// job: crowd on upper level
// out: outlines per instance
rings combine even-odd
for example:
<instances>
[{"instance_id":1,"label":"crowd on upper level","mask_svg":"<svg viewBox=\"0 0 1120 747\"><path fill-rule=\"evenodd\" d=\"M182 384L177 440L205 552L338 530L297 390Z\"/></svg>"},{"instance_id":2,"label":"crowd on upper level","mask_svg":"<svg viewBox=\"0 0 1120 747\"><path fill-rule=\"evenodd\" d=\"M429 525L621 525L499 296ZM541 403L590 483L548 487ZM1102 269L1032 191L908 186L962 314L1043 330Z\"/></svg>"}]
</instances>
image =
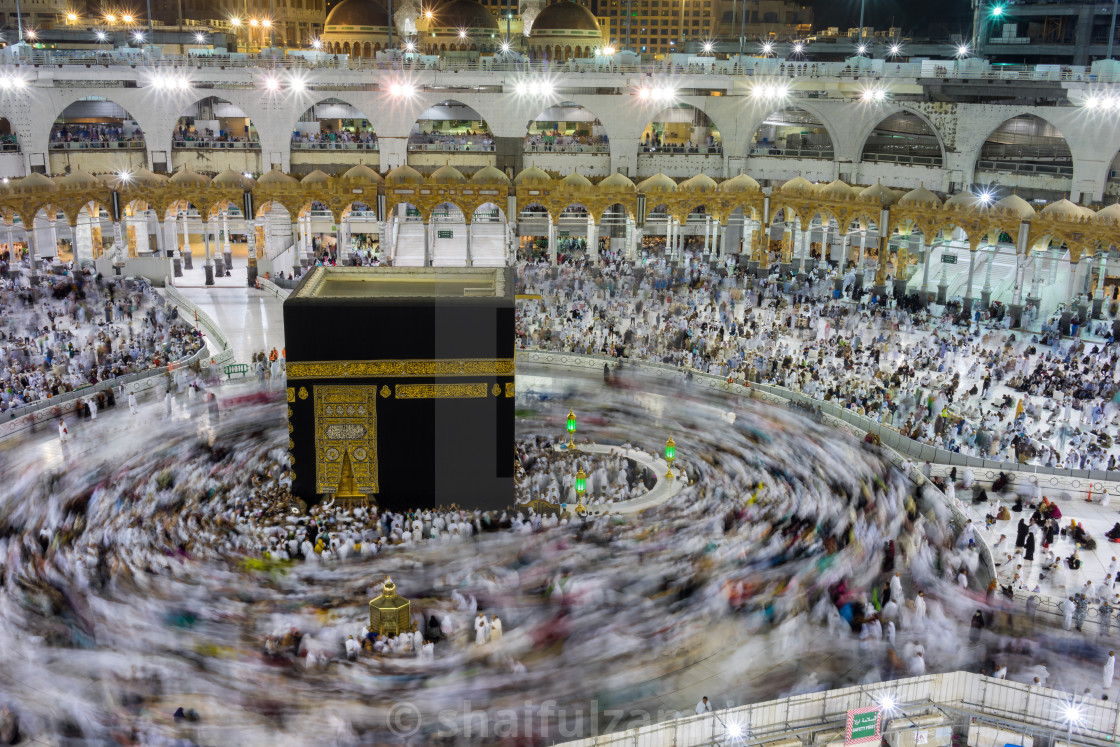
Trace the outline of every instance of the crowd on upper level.
<instances>
[{"instance_id":1,"label":"crowd on upper level","mask_svg":"<svg viewBox=\"0 0 1120 747\"><path fill-rule=\"evenodd\" d=\"M417 149L441 149L471 151L494 151L494 140L491 134L470 132L459 134L450 134L435 132L429 133L411 133L408 143L410 148ZM440 146L434 148L428 146Z\"/></svg>"},{"instance_id":2,"label":"crowd on upper level","mask_svg":"<svg viewBox=\"0 0 1120 747\"><path fill-rule=\"evenodd\" d=\"M198 130L193 126L180 124L175 129L172 140L173 144L187 147L202 146L210 144L241 143L256 143L258 138L254 135L246 136L236 136L224 130L215 131L209 128Z\"/></svg>"},{"instance_id":3,"label":"crowd on upper level","mask_svg":"<svg viewBox=\"0 0 1120 747\"><path fill-rule=\"evenodd\" d=\"M187 357L203 345L195 330L178 320L177 311L167 306L145 281L109 279L80 271L72 274L44 276L42 285L32 289L20 284L16 276L0 281L0 412L16 410L22 405L36 403L130 373L163 367Z\"/></svg>"},{"instance_id":4,"label":"crowd on upper level","mask_svg":"<svg viewBox=\"0 0 1120 747\"><path fill-rule=\"evenodd\" d=\"M328 147L338 145L345 145L353 144L365 147L375 147L377 143L377 138L375 133L371 131L354 131L343 129L339 131L327 130L316 132L293 132L291 141L293 145L299 144Z\"/></svg>"},{"instance_id":5,"label":"crowd on upper level","mask_svg":"<svg viewBox=\"0 0 1120 747\"><path fill-rule=\"evenodd\" d=\"M997 304L968 317L955 307L920 309L912 299L878 298L867 288L835 299L833 274L824 268L809 274L763 277L757 282L734 272L717 272L696 261L675 272L662 260L647 261L640 275L608 253L597 281L587 272L586 259L571 260L553 279L546 264L525 266L521 280L526 292L543 294L541 300L518 304L518 335L521 346L662 362L738 382L780 385L815 398L835 402L919 441L955 452L992 459L1079 469L1113 469L1120 454L1116 374L1120 355L1107 323L1082 327L1071 340L1057 333L1057 317L1044 321L1037 332L1008 331L1008 319Z\"/></svg>"},{"instance_id":6,"label":"crowd on upper level","mask_svg":"<svg viewBox=\"0 0 1120 747\"><path fill-rule=\"evenodd\" d=\"M552 131L532 134L526 137L525 144L529 150L549 152L563 152L569 150L578 151L580 147L600 146L605 147L609 146L609 138L604 135L581 135L560 133L557 129Z\"/></svg>"},{"instance_id":7,"label":"crowd on upper level","mask_svg":"<svg viewBox=\"0 0 1120 747\"><path fill-rule=\"evenodd\" d=\"M82 124L56 124L52 130L50 144L80 143L143 142L143 137L139 133L129 134L120 124L102 123L86 123Z\"/></svg>"}]
</instances>

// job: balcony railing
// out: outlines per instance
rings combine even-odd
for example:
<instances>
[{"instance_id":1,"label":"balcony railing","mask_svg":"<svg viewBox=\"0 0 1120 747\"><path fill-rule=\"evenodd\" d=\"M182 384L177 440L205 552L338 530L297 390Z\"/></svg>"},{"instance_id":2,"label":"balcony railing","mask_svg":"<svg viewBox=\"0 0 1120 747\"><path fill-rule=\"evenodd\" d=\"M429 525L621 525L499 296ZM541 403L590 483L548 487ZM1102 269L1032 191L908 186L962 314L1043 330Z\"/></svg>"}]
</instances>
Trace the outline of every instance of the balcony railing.
<instances>
[{"instance_id":1,"label":"balcony railing","mask_svg":"<svg viewBox=\"0 0 1120 747\"><path fill-rule=\"evenodd\" d=\"M259 141L233 141L211 140L174 140L171 146L175 149L193 149L198 150L205 149L210 150L235 149L260 150L260 145Z\"/></svg>"},{"instance_id":2,"label":"balcony railing","mask_svg":"<svg viewBox=\"0 0 1120 747\"><path fill-rule=\"evenodd\" d=\"M531 153L548 153L552 152L573 153L609 154L609 145L605 144L555 144L535 143L524 145L524 152Z\"/></svg>"},{"instance_id":3,"label":"balcony railing","mask_svg":"<svg viewBox=\"0 0 1120 747\"><path fill-rule=\"evenodd\" d=\"M136 149L142 149L146 146L143 139L131 139L129 140L101 141L65 141L53 142L49 143L49 149L57 151L78 150ZM19 150L17 145L14 150Z\"/></svg>"},{"instance_id":4,"label":"balcony railing","mask_svg":"<svg viewBox=\"0 0 1120 747\"><path fill-rule=\"evenodd\" d=\"M868 162L908 163L909 164L934 166L938 167L942 165L942 158L939 156L927 156L915 155L904 153L881 153L865 152L861 161Z\"/></svg>"},{"instance_id":5,"label":"balcony railing","mask_svg":"<svg viewBox=\"0 0 1120 747\"><path fill-rule=\"evenodd\" d=\"M822 159L826 159L830 160L834 158L834 151L831 149L818 148L808 149L794 149L768 148L764 149L756 148L751 151L751 156L762 157L803 158Z\"/></svg>"},{"instance_id":6,"label":"balcony railing","mask_svg":"<svg viewBox=\"0 0 1120 747\"><path fill-rule=\"evenodd\" d=\"M494 152L495 148L494 143L479 143L475 142L463 143L450 142L444 143L420 143L408 142L408 151L413 152Z\"/></svg>"},{"instance_id":7,"label":"balcony railing","mask_svg":"<svg viewBox=\"0 0 1120 747\"><path fill-rule=\"evenodd\" d=\"M291 148L294 150L305 150L309 151L324 150L342 150L375 151L379 151L379 143L375 141L373 142L313 142L297 140L292 139Z\"/></svg>"},{"instance_id":8,"label":"balcony railing","mask_svg":"<svg viewBox=\"0 0 1120 747\"><path fill-rule=\"evenodd\" d=\"M722 155L722 146L718 145L710 146L688 146L678 145L656 146L643 145L645 146L639 146L639 153L652 154L687 155Z\"/></svg>"},{"instance_id":9,"label":"balcony railing","mask_svg":"<svg viewBox=\"0 0 1120 747\"><path fill-rule=\"evenodd\" d=\"M977 161L977 171L992 171L1004 173L1031 174L1057 176L1073 176L1073 165L1059 165L993 161Z\"/></svg>"}]
</instances>

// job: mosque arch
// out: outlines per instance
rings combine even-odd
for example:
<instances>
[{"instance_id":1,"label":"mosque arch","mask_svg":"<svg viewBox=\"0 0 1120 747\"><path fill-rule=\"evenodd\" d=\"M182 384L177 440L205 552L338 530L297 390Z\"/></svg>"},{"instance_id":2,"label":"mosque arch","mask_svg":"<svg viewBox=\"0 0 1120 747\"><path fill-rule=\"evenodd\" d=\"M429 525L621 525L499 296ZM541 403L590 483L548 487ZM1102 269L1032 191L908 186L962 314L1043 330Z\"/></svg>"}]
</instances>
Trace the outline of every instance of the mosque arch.
<instances>
[{"instance_id":1,"label":"mosque arch","mask_svg":"<svg viewBox=\"0 0 1120 747\"><path fill-rule=\"evenodd\" d=\"M718 129L708 114L698 107L683 102L663 109L647 122L639 137L639 153L722 154L722 138Z\"/></svg>"},{"instance_id":2,"label":"mosque arch","mask_svg":"<svg viewBox=\"0 0 1120 747\"><path fill-rule=\"evenodd\" d=\"M416 151L435 150L493 151L493 136L488 123L475 109L458 100L446 99L429 107L416 119L410 131L407 149Z\"/></svg>"},{"instance_id":3,"label":"mosque arch","mask_svg":"<svg viewBox=\"0 0 1120 747\"><path fill-rule=\"evenodd\" d=\"M939 133L929 120L919 113L909 109L900 109L879 121L864 138L861 150L861 161L907 163L941 167L944 161L944 146Z\"/></svg>"},{"instance_id":4,"label":"mosque arch","mask_svg":"<svg viewBox=\"0 0 1120 747\"><path fill-rule=\"evenodd\" d=\"M609 153L609 140L600 119L586 107L571 101L564 101L545 109L529 121L526 127L524 150L528 152L576 152Z\"/></svg>"},{"instance_id":5,"label":"mosque arch","mask_svg":"<svg viewBox=\"0 0 1120 747\"><path fill-rule=\"evenodd\" d=\"M819 116L801 107L786 107L769 114L752 134L749 144L749 155L756 156L835 159L835 138Z\"/></svg>"},{"instance_id":6,"label":"mosque arch","mask_svg":"<svg viewBox=\"0 0 1120 747\"><path fill-rule=\"evenodd\" d=\"M302 150L331 149L360 150L376 150L378 146L376 133L371 120L362 110L345 100L333 96L318 101L303 112L291 128L291 144L293 149Z\"/></svg>"},{"instance_id":7,"label":"mosque arch","mask_svg":"<svg viewBox=\"0 0 1120 747\"><path fill-rule=\"evenodd\" d=\"M237 147L255 149L260 149L259 135L249 116L244 110L227 100L213 95L195 100L183 110L174 127L172 137L172 148L190 148L194 147L213 148Z\"/></svg>"},{"instance_id":8,"label":"mosque arch","mask_svg":"<svg viewBox=\"0 0 1120 747\"><path fill-rule=\"evenodd\" d=\"M143 148L145 139L141 128L134 116L118 103L108 98L97 96L87 96L71 103L63 109L55 119L49 134L49 149L56 150L99 148Z\"/></svg>"},{"instance_id":9,"label":"mosque arch","mask_svg":"<svg viewBox=\"0 0 1120 747\"><path fill-rule=\"evenodd\" d=\"M1058 128L1047 120L1035 114L1023 113L1004 121L988 135L981 147L974 166L975 181L979 183L990 181L988 175L1003 174L1032 175L1073 177L1073 157L1067 140Z\"/></svg>"}]
</instances>

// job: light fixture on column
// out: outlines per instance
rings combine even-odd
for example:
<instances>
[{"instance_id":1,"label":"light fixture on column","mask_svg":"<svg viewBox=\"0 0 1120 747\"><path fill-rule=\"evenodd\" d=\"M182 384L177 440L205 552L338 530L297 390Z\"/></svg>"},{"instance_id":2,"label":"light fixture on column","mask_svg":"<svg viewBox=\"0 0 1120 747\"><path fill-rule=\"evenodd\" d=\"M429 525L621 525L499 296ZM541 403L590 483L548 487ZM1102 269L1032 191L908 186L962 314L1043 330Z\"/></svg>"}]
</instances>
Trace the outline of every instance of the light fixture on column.
<instances>
[{"instance_id":1,"label":"light fixture on column","mask_svg":"<svg viewBox=\"0 0 1120 747\"><path fill-rule=\"evenodd\" d=\"M574 435L576 431L576 418L574 414L574 410L570 410L566 422L566 428L569 439L566 447L573 450L576 446L574 439Z\"/></svg>"}]
</instances>

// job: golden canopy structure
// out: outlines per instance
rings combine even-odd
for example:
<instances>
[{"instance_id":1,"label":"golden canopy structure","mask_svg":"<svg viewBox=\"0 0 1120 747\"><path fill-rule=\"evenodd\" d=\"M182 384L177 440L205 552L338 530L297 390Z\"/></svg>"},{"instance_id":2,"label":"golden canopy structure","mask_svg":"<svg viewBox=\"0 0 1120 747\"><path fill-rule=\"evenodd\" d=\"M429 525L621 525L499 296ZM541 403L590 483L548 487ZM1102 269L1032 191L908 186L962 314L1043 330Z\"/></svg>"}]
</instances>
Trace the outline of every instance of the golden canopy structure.
<instances>
[{"instance_id":1,"label":"golden canopy structure","mask_svg":"<svg viewBox=\"0 0 1120 747\"><path fill-rule=\"evenodd\" d=\"M392 635L398 635L412 630L410 611L410 602L397 593L395 584L387 577L380 595L369 602L370 616L370 629L378 631L379 636Z\"/></svg>"}]
</instances>

